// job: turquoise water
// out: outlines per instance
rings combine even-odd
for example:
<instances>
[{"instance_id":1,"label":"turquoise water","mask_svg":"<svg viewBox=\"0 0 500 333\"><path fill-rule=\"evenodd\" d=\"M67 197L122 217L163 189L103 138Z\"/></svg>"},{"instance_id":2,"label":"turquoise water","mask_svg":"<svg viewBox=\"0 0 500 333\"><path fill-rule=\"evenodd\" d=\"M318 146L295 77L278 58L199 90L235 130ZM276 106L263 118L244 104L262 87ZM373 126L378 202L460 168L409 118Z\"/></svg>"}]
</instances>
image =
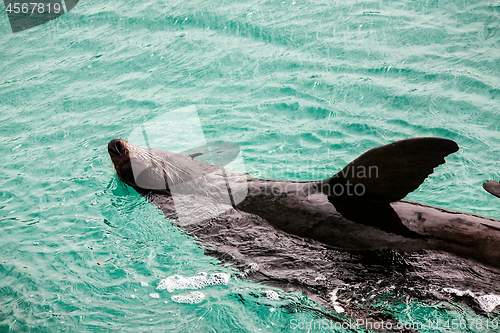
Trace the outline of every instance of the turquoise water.
<instances>
[{"instance_id":1,"label":"turquoise water","mask_svg":"<svg viewBox=\"0 0 500 333\"><path fill-rule=\"evenodd\" d=\"M496 1L240 1L189 2L131 1L106 2L81 1L71 12L43 25L13 35L3 5L0 11L0 149L2 153L0 198L0 331L72 332L89 331L220 332L254 332L309 331L296 328L292 323L324 319L307 307L329 312L300 293L288 293L241 279L232 269L205 255L198 243L163 217L162 213L116 179L107 152L106 143L115 137L127 138L136 127L173 109L195 105L207 140L226 138L242 147L246 171L262 177L305 180L329 177L369 148L401 139L418 136L439 136L455 140L461 148L407 199L457 210L500 218L500 201L483 190L480 184L487 179L500 180L500 51L500 3ZM496 329L473 326L474 320L499 319L498 309L488 315L477 314L465 305L447 302L431 304L391 293L379 303L403 322L452 319L467 320L467 328L420 329L421 332L492 332ZM171 299L178 293L155 290L161 279L177 274L190 278L202 272L230 274L229 284L203 288L204 302L184 305ZM174 143L177 128L165 128L163 134ZM275 301L268 290L276 292L281 299Z\"/></svg>"}]
</instances>

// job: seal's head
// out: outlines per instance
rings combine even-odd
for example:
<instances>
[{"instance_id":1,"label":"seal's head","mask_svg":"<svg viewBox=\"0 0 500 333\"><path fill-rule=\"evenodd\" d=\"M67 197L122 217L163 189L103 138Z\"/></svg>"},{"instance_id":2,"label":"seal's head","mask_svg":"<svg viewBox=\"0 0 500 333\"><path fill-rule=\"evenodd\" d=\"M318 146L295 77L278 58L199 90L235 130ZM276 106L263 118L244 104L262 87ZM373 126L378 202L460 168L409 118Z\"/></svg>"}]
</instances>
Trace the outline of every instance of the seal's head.
<instances>
[{"instance_id":1,"label":"seal's head","mask_svg":"<svg viewBox=\"0 0 500 333\"><path fill-rule=\"evenodd\" d=\"M169 183L176 184L190 180L195 173L190 168L194 162L191 158L159 149L147 149L136 146L122 139L112 139L108 145L108 151L119 179L139 191L169 191Z\"/></svg>"},{"instance_id":2,"label":"seal's head","mask_svg":"<svg viewBox=\"0 0 500 333\"><path fill-rule=\"evenodd\" d=\"M133 146L126 141L121 139L112 139L108 144L108 152L110 156L115 169L119 178L124 182L133 187L137 187L132 168L132 164L130 156L130 148ZM136 148L140 148L134 146L133 151Z\"/></svg>"}]
</instances>

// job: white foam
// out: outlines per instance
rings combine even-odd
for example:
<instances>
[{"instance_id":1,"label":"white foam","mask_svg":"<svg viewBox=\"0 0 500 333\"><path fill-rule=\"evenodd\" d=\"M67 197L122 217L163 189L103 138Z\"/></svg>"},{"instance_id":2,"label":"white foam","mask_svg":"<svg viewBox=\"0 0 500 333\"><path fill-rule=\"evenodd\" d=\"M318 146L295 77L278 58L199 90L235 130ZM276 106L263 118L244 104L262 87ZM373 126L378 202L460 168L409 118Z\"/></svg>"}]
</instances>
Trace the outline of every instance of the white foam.
<instances>
[{"instance_id":1,"label":"white foam","mask_svg":"<svg viewBox=\"0 0 500 333\"><path fill-rule=\"evenodd\" d=\"M252 271L256 271L260 268L259 267L257 263L250 263L248 266L251 272Z\"/></svg>"},{"instance_id":2,"label":"white foam","mask_svg":"<svg viewBox=\"0 0 500 333\"><path fill-rule=\"evenodd\" d=\"M207 286L222 285L227 285L229 281L229 275L225 273L217 273L211 274L209 278L206 272L201 272L200 274L195 276L189 277L185 277L181 275L174 275L161 280L156 289L159 290L167 290L168 292L172 292L176 290L191 289L201 289Z\"/></svg>"},{"instance_id":3,"label":"white foam","mask_svg":"<svg viewBox=\"0 0 500 333\"><path fill-rule=\"evenodd\" d=\"M339 288L336 288L336 289L329 293L331 303L334 308L335 311L340 314L341 313L342 313L345 311L343 307L341 307L339 302L337 301L338 297L337 298L337 293L339 290Z\"/></svg>"},{"instance_id":4,"label":"white foam","mask_svg":"<svg viewBox=\"0 0 500 333\"><path fill-rule=\"evenodd\" d=\"M142 281L140 281L141 286L145 287L148 286L150 285L146 282Z\"/></svg>"},{"instance_id":5,"label":"white foam","mask_svg":"<svg viewBox=\"0 0 500 333\"><path fill-rule=\"evenodd\" d=\"M469 290L462 291L454 288L444 288L443 290L446 292L454 294L460 297L467 296L469 296L475 298L476 296L474 293Z\"/></svg>"},{"instance_id":6,"label":"white foam","mask_svg":"<svg viewBox=\"0 0 500 333\"><path fill-rule=\"evenodd\" d=\"M266 297L272 300L278 300L279 298L279 294L274 291L270 290L266 290L265 293Z\"/></svg>"},{"instance_id":7,"label":"white foam","mask_svg":"<svg viewBox=\"0 0 500 333\"><path fill-rule=\"evenodd\" d=\"M463 291L457 289L451 288L444 288L443 291L454 294L460 297L465 296L469 296L475 299L483 311L490 312L494 310L500 303L500 295L490 294L480 296L476 296L476 294L469 290Z\"/></svg>"},{"instance_id":8,"label":"white foam","mask_svg":"<svg viewBox=\"0 0 500 333\"><path fill-rule=\"evenodd\" d=\"M477 297L477 300L482 309L486 312L490 312L494 310L499 304L500 306L500 295L489 294Z\"/></svg>"},{"instance_id":9,"label":"white foam","mask_svg":"<svg viewBox=\"0 0 500 333\"><path fill-rule=\"evenodd\" d=\"M204 300L205 296L202 292L197 291L193 291L188 295L175 295L171 297L172 301L177 303L192 304L196 304L200 303Z\"/></svg>"},{"instance_id":10,"label":"white foam","mask_svg":"<svg viewBox=\"0 0 500 333\"><path fill-rule=\"evenodd\" d=\"M160 297L158 293L151 293L148 295L152 298L154 298L158 299Z\"/></svg>"}]
</instances>

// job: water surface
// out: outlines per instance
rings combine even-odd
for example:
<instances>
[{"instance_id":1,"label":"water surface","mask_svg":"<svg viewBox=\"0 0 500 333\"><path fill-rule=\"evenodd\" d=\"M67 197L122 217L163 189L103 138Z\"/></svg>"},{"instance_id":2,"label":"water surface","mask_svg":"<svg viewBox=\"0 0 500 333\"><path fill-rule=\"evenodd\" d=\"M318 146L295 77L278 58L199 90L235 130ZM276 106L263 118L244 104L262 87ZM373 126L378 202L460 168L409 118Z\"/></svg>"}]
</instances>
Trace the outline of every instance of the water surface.
<instances>
[{"instance_id":1,"label":"water surface","mask_svg":"<svg viewBox=\"0 0 500 333\"><path fill-rule=\"evenodd\" d=\"M137 126L177 108L195 105L207 140L223 138L242 147L246 171L262 177L305 180L329 177L363 152L378 145L416 136L438 136L455 140L461 149L406 198L451 209L500 218L500 201L483 190L480 184L487 179L500 180L500 116L500 4L496 1L209 1L118 1L110 3L82 0L73 10L55 20L22 32L12 34L4 7L0 11L0 124L1 178L0 330L16 332L94 331L263 332L302 331L297 323L326 319L308 307L336 314L301 294L287 292L240 278L237 271L204 254L203 248L136 193L118 182L105 149L109 140L118 137L127 138ZM499 309L484 313L475 298L461 290L433 290L432 286L449 287L455 279L477 296L490 294L500 286L499 276L470 269L470 275L452 276L445 263L439 267L446 282L430 281L428 294L439 293L444 297L417 298L406 289L391 290L391 285L364 284L361 293L371 308L377 306L402 322L440 320L439 329L427 328L420 332L457 332L445 321L456 319L467 325L459 331L484 332L500 331L489 324L499 319ZM187 278L198 276L200 272L229 274L228 283L196 289L155 290L161 280L177 274ZM193 290L204 293L204 300L197 304L180 303L177 295L189 296ZM337 292L339 305L348 307L355 284ZM165 128L163 135L174 143L179 128ZM424 290L427 282L422 280L418 288Z\"/></svg>"}]
</instances>

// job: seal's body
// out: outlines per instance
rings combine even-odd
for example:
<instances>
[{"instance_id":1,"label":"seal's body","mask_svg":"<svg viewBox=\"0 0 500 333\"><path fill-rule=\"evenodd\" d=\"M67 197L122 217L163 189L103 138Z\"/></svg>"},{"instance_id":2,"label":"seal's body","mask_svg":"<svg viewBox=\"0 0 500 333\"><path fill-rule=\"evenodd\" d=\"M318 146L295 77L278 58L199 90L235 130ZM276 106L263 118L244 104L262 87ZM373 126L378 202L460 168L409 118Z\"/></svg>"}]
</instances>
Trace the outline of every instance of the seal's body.
<instances>
[{"instance_id":1,"label":"seal's body","mask_svg":"<svg viewBox=\"0 0 500 333\"><path fill-rule=\"evenodd\" d=\"M445 251L495 267L500 267L500 221L472 214L452 211L400 199L416 188L438 165L444 163L444 157L459 149L454 141L437 138L417 138L400 141L373 149L362 155L333 177L319 181L295 182L257 179L246 174L231 172L195 159L202 153L196 153L186 156L157 149L144 149L119 139L112 140L107 147L119 178L156 204L169 218L178 219L178 203L182 202L186 210L193 213L204 211L214 212L194 223L182 223L182 227L195 235L213 243L215 238L224 237L220 224L228 230L239 225L259 225L263 228L273 228L301 237L314 240L342 250L360 250L391 249L408 252L426 249ZM216 188L228 188L230 200L220 200ZM192 180L204 178L204 188ZM246 193L236 201L237 193ZM140 172L134 172L134 165L139 166ZM171 197L175 188L177 196ZM217 230L211 229L218 224Z\"/></svg>"},{"instance_id":2,"label":"seal's body","mask_svg":"<svg viewBox=\"0 0 500 333\"><path fill-rule=\"evenodd\" d=\"M496 181L490 180L484 183L483 184L483 188L488 192L494 195L495 196L500 198L500 183Z\"/></svg>"}]
</instances>

